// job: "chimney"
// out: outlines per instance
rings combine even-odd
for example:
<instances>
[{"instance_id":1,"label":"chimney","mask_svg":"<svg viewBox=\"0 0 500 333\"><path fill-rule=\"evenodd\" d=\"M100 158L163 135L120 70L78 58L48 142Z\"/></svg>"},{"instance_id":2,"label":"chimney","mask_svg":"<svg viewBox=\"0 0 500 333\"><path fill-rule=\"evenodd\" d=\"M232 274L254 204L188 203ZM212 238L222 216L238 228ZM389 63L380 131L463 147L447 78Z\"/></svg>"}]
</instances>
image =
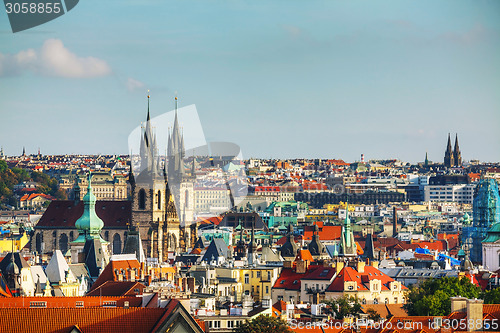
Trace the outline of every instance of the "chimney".
<instances>
[{"instance_id":1,"label":"chimney","mask_svg":"<svg viewBox=\"0 0 500 333\"><path fill-rule=\"evenodd\" d=\"M308 261L300 260L296 262L296 273L302 274L306 272L308 265Z\"/></svg>"},{"instance_id":2,"label":"chimney","mask_svg":"<svg viewBox=\"0 0 500 333\"><path fill-rule=\"evenodd\" d=\"M397 233L397 210L395 206L393 208L393 235L391 236L396 237Z\"/></svg>"},{"instance_id":3,"label":"chimney","mask_svg":"<svg viewBox=\"0 0 500 333\"><path fill-rule=\"evenodd\" d=\"M461 296L457 297L454 297L450 298L451 304L451 312L464 312L466 311L466 307L467 299L464 297L459 297Z\"/></svg>"},{"instance_id":4,"label":"chimney","mask_svg":"<svg viewBox=\"0 0 500 333\"><path fill-rule=\"evenodd\" d=\"M344 262L337 262L336 265L336 274L338 274L344 267Z\"/></svg>"},{"instance_id":5,"label":"chimney","mask_svg":"<svg viewBox=\"0 0 500 333\"><path fill-rule=\"evenodd\" d=\"M193 277L188 277L187 280L187 286L189 290L193 293L195 292L195 278Z\"/></svg>"},{"instance_id":6,"label":"chimney","mask_svg":"<svg viewBox=\"0 0 500 333\"><path fill-rule=\"evenodd\" d=\"M357 264L357 269L358 273L364 273L365 263L362 261L358 261Z\"/></svg>"},{"instance_id":7,"label":"chimney","mask_svg":"<svg viewBox=\"0 0 500 333\"><path fill-rule=\"evenodd\" d=\"M483 300L477 299L467 299L466 302L467 319L467 323L474 323L471 325L467 325L467 331L477 331L482 330L483 312Z\"/></svg>"}]
</instances>

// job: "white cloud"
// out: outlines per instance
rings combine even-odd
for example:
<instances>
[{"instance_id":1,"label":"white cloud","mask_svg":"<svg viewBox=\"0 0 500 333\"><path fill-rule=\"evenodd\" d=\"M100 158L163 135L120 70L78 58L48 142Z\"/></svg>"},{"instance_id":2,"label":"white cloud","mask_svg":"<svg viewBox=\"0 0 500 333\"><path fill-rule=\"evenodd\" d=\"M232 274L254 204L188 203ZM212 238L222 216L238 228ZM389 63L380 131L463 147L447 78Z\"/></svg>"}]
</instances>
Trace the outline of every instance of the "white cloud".
<instances>
[{"instance_id":1,"label":"white cloud","mask_svg":"<svg viewBox=\"0 0 500 333\"><path fill-rule=\"evenodd\" d=\"M139 81L132 78L128 78L126 84L128 90L132 92L136 90L144 87L144 83Z\"/></svg>"},{"instance_id":2,"label":"white cloud","mask_svg":"<svg viewBox=\"0 0 500 333\"><path fill-rule=\"evenodd\" d=\"M0 53L0 76L13 75L18 75L24 72L31 72L39 75L75 78L85 78L103 76L107 75L111 73L111 69L106 61L93 57L79 57L64 46L61 40L55 39L47 39L44 43L39 51L31 49L21 51L13 55Z\"/></svg>"}]
</instances>

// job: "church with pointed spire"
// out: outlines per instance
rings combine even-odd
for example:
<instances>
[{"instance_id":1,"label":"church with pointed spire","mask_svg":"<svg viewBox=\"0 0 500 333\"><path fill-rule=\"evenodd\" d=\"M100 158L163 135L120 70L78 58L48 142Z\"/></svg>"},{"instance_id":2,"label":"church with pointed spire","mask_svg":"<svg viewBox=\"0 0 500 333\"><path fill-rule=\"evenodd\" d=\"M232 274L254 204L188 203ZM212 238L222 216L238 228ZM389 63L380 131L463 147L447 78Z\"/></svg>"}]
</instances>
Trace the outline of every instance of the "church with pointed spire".
<instances>
[{"instance_id":1,"label":"church with pointed spire","mask_svg":"<svg viewBox=\"0 0 500 333\"><path fill-rule=\"evenodd\" d=\"M461 167L462 165L462 159L460 150L458 142L458 134L456 134L454 148L452 149L450 134L448 134L448 140L444 158L444 166L448 168L457 167Z\"/></svg>"},{"instance_id":2,"label":"church with pointed spire","mask_svg":"<svg viewBox=\"0 0 500 333\"><path fill-rule=\"evenodd\" d=\"M146 257L158 258L159 263L163 261L168 251L184 251L196 242L196 232L191 230L186 231L186 226L192 227L192 215L186 218L186 201L191 201L189 195L181 191L189 189L189 185L184 185L184 142L179 126L177 112L177 96L173 131L168 136L168 151L162 168L157 142L150 115L150 97L148 94L148 105L146 122L142 129L143 133L141 137L140 152L140 171L134 174L131 167L132 207L132 224L139 233Z\"/></svg>"}]
</instances>

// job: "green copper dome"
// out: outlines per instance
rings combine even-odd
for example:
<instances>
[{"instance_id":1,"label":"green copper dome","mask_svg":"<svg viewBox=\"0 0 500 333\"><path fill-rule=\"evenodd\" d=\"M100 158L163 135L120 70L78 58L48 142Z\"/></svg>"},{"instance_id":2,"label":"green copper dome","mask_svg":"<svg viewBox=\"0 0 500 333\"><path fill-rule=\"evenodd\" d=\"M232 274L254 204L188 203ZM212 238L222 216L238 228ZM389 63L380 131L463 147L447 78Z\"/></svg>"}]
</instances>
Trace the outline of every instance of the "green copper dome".
<instances>
[{"instance_id":1,"label":"green copper dome","mask_svg":"<svg viewBox=\"0 0 500 333\"><path fill-rule=\"evenodd\" d=\"M87 192L83 199L84 206L84 210L82 216L75 222L75 226L78 230L80 235L75 241L76 242L80 241L83 242L87 239L95 239L100 238L100 233L104 225L103 221L98 217L95 211L96 198L92 191L91 182L91 176L89 173L88 187Z\"/></svg>"},{"instance_id":2,"label":"green copper dome","mask_svg":"<svg viewBox=\"0 0 500 333\"><path fill-rule=\"evenodd\" d=\"M500 223L494 223L487 232L487 236L482 242L492 243L497 241L500 240Z\"/></svg>"}]
</instances>

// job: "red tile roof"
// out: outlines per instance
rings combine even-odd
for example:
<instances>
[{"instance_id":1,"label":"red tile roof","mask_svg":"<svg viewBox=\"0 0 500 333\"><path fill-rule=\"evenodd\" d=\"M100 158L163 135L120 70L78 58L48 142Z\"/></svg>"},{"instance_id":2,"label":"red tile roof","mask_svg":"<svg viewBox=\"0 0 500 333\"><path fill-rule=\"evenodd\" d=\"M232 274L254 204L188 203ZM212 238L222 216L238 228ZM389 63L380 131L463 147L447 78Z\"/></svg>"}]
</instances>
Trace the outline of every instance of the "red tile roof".
<instances>
[{"instance_id":1,"label":"red tile roof","mask_svg":"<svg viewBox=\"0 0 500 333\"><path fill-rule=\"evenodd\" d=\"M393 279L376 268L372 266L364 266L364 273L359 273L356 268L348 266L343 268L339 273L334 279L326 291L335 292L340 292L344 291L344 282L353 281L357 282L357 291L369 291L369 281L377 279L381 281L381 290L389 290L389 283L395 281ZM401 288L404 289L408 289L402 285Z\"/></svg>"},{"instance_id":2,"label":"red tile roof","mask_svg":"<svg viewBox=\"0 0 500 333\"><path fill-rule=\"evenodd\" d=\"M295 261L303 260L306 261L313 262L314 260L314 259L311 254L309 250L300 250L297 255L295 259Z\"/></svg>"},{"instance_id":3,"label":"red tile roof","mask_svg":"<svg viewBox=\"0 0 500 333\"><path fill-rule=\"evenodd\" d=\"M151 332L162 316L166 313L166 309L160 308L151 309L149 308L131 308L127 309L123 308L0 308L0 317L9 320L0 320L0 332L29 332L33 333L40 332L70 332L75 325L83 332L87 333L98 332Z\"/></svg>"},{"instance_id":4,"label":"red tile roof","mask_svg":"<svg viewBox=\"0 0 500 333\"><path fill-rule=\"evenodd\" d=\"M318 268L314 270L307 273L302 279L313 280L329 280L335 275L336 271L336 269L332 267L318 267Z\"/></svg>"},{"instance_id":5,"label":"red tile roof","mask_svg":"<svg viewBox=\"0 0 500 333\"><path fill-rule=\"evenodd\" d=\"M300 290L301 283L301 279L307 274L316 269L319 266L309 266L305 273L296 273L295 268L283 268L280 274L273 287L275 289L298 290Z\"/></svg>"},{"instance_id":6,"label":"red tile roof","mask_svg":"<svg viewBox=\"0 0 500 333\"><path fill-rule=\"evenodd\" d=\"M323 222L319 221L314 223L318 226L319 230L318 234L320 240L324 241L333 240L340 240L341 235L342 226L325 226ZM305 226L303 235L304 239L309 241L312 240L313 233L314 227L312 226Z\"/></svg>"},{"instance_id":7,"label":"red tile roof","mask_svg":"<svg viewBox=\"0 0 500 333\"><path fill-rule=\"evenodd\" d=\"M141 295L146 286L139 282L123 281L107 281L102 284L98 286L87 293L87 296L130 296Z\"/></svg>"},{"instance_id":8,"label":"red tile roof","mask_svg":"<svg viewBox=\"0 0 500 333\"><path fill-rule=\"evenodd\" d=\"M56 199L52 196L46 194L40 193L30 193L32 194L27 194L23 195L20 199L20 201L25 201L32 200L37 197L42 197L48 200L52 200Z\"/></svg>"},{"instance_id":9,"label":"red tile roof","mask_svg":"<svg viewBox=\"0 0 500 333\"><path fill-rule=\"evenodd\" d=\"M77 297L62 297L15 297L4 299L0 302L0 308L29 308L32 301L33 302L45 302L46 308L73 308L77 307L77 304L83 304L83 307L87 308L96 307L102 307L105 302L116 302L116 307L123 307L125 302L128 301L130 307L141 307L142 303L142 298L134 296L119 297L99 296L95 297L91 296Z\"/></svg>"},{"instance_id":10,"label":"red tile roof","mask_svg":"<svg viewBox=\"0 0 500 333\"><path fill-rule=\"evenodd\" d=\"M127 269L136 269L139 275L141 268L140 263L136 260L113 260L109 262L109 263L102 272L92 286L92 291L98 287L102 284L107 281L118 281L118 277L115 270L122 271L122 269L126 277Z\"/></svg>"}]
</instances>

